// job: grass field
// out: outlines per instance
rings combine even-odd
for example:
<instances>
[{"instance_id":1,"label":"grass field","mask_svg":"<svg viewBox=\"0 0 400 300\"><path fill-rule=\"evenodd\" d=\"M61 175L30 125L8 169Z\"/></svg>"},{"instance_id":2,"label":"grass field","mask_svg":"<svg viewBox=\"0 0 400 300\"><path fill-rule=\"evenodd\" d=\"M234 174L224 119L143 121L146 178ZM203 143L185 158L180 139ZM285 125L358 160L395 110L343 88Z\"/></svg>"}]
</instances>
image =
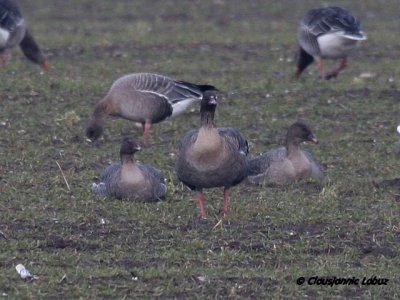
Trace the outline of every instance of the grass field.
<instances>
[{"instance_id":1,"label":"grass field","mask_svg":"<svg viewBox=\"0 0 400 300\"><path fill-rule=\"evenodd\" d=\"M20 4L34 34L49 57L53 69L45 73L24 58L19 49L15 49L10 63L1 70L0 105L0 299L23 299L231 298L362 298L387 299L400 297L400 190L398 182L389 180L400 177L400 158L394 154L394 144L400 139L395 130L400 121L400 40L398 32L398 1L336 1L335 4L350 8L360 17L369 38L353 56L348 69L335 80L320 81L315 63L309 67L299 81L293 80L297 23L307 9L320 5L319 1L241 1L237 0L177 1L38 0L34 1L21 0ZM138 159L162 169L170 180L167 201L156 204L138 203L94 196L89 188L109 162L117 161L122 135L132 132L133 124L120 119L108 120L104 138L92 144L85 139L85 126L96 102L100 100L115 79L130 72L156 72L191 82L213 84L222 91L216 117L218 125L238 127L249 140L251 156L282 144L287 127L302 115L309 123L320 141L320 145L305 145L322 163L327 174L324 188L306 182L282 187L252 187L240 185L233 189L230 217L214 228L219 219L222 206L222 189L214 189L206 191L208 220L199 220L193 193L177 181L174 171L178 143L183 134L199 124L198 106L176 119L154 126L151 147L137 154ZM296 285L296 279L302 276L360 278L359 285ZM24 282L15 271L17 263L23 263L38 279ZM362 285L361 279L373 277L390 279L387 285ZM67 185L57 164L63 169Z\"/></svg>"}]
</instances>

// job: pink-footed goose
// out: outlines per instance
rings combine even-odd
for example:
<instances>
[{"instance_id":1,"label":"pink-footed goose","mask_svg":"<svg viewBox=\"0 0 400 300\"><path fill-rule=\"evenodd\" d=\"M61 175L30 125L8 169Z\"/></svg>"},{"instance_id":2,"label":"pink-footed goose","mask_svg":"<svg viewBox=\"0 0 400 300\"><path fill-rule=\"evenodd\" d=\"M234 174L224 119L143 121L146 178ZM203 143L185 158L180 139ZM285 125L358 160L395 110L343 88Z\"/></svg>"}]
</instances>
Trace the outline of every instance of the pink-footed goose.
<instances>
[{"instance_id":1,"label":"pink-footed goose","mask_svg":"<svg viewBox=\"0 0 400 300\"><path fill-rule=\"evenodd\" d=\"M179 149L179 155L176 166L177 177L187 186L191 189L196 191L196 199L199 205L201 218L206 218L205 203L205 198L202 192L203 188L224 187L224 200L223 213L226 217L229 212L229 191L231 187L237 185L246 178L248 170L247 156L248 152L248 145L246 140L238 130L233 128L217 128L214 124L214 115L217 103L217 96L215 91L206 91L201 102L201 125L200 129L196 129L189 132L182 138Z\"/></svg>"},{"instance_id":2,"label":"pink-footed goose","mask_svg":"<svg viewBox=\"0 0 400 300\"><path fill-rule=\"evenodd\" d=\"M298 41L300 46L297 67L296 77L299 77L306 67L315 60L317 63L320 73L320 77L327 80L337 76L347 65L347 57L362 41L367 39L361 27L359 20L354 17L348 10L338 7L323 7L309 10L304 17L301 22L298 29ZM325 58L332 59L340 59L339 65L329 73L325 74L323 62Z\"/></svg>"},{"instance_id":3,"label":"pink-footed goose","mask_svg":"<svg viewBox=\"0 0 400 300\"><path fill-rule=\"evenodd\" d=\"M49 66L47 59L34 39L31 33L27 30L25 21L22 15L19 7L15 1L11 0L0 0L0 57L4 65L7 64L9 52L18 45L19 45L25 56L31 61L40 65L43 69L48 70Z\"/></svg>"},{"instance_id":4,"label":"pink-footed goose","mask_svg":"<svg viewBox=\"0 0 400 300\"><path fill-rule=\"evenodd\" d=\"M318 140L307 125L301 122L296 122L289 127L286 137L286 146L277 148L260 155L249 161L249 175L246 181L253 184L283 184L292 181L312 178L322 182L324 176L321 164L307 151L300 148L300 143L304 141L310 141L318 144Z\"/></svg>"},{"instance_id":5,"label":"pink-footed goose","mask_svg":"<svg viewBox=\"0 0 400 300\"><path fill-rule=\"evenodd\" d=\"M119 117L141 123L143 127L143 135L146 145L148 140L149 135L152 124L161 122L167 118L176 116L182 113L192 103L200 101L203 97L203 93L208 90L216 90L216 88L210 85L198 85L183 81L179 81L162 75L150 73L136 73L123 76L114 82L107 94L95 107L93 115L87 126L86 132L88 137L93 140L97 139L102 133L106 117L110 115Z\"/></svg>"},{"instance_id":6,"label":"pink-footed goose","mask_svg":"<svg viewBox=\"0 0 400 300\"><path fill-rule=\"evenodd\" d=\"M129 199L138 201L151 202L162 200L165 196L167 192L166 180L161 171L147 164L142 164L135 161L134 156L136 152L142 149L135 139L131 138L124 138L120 151L121 163L114 163L105 169L101 175L100 184L92 183L92 189L96 194L104 196L112 196L121 199Z\"/></svg>"}]
</instances>

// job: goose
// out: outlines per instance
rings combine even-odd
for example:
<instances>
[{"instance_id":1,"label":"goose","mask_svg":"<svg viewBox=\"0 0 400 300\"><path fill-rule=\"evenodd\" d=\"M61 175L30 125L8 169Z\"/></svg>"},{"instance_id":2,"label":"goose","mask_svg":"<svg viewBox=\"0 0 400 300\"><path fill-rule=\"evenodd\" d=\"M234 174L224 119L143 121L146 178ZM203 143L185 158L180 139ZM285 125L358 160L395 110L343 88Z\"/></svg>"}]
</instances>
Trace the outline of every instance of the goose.
<instances>
[{"instance_id":1,"label":"goose","mask_svg":"<svg viewBox=\"0 0 400 300\"><path fill-rule=\"evenodd\" d=\"M121 199L128 199L149 202L154 202L163 199L167 192L166 180L161 171L147 164L142 164L135 161L133 156L136 152L141 150L140 146L134 138L125 137L121 145L120 152L121 163L114 163L106 168L101 175L100 184L92 183L92 191L96 194L103 196L112 196Z\"/></svg>"},{"instance_id":2,"label":"goose","mask_svg":"<svg viewBox=\"0 0 400 300\"><path fill-rule=\"evenodd\" d=\"M307 66L315 60L319 69L321 78L328 80L337 76L343 69L347 67L347 57L362 41L367 39L360 25L360 21L353 16L350 11L339 7L323 7L309 10L304 17L301 22L298 29L298 41L300 46L297 64L297 68L296 77L298 78ZM325 74L323 62L323 59L340 59L339 65L329 73Z\"/></svg>"},{"instance_id":3,"label":"goose","mask_svg":"<svg viewBox=\"0 0 400 300\"><path fill-rule=\"evenodd\" d=\"M94 140L101 136L105 124L105 120L108 115L121 117L125 119L141 123L143 127L143 137L147 145L147 143L152 124L161 122L169 117L174 117L185 111L192 103L200 101L203 97L203 93L208 90L216 90L215 86L207 85L199 85L183 81L179 81L159 74L149 73L133 73L121 77L114 82L107 94L101 101L96 104L93 115L87 126L86 133L89 139Z\"/></svg>"},{"instance_id":4,"label":"goose","mask_svg":"<svg viewBox=\"0 0 400 300\"><path fill-rule=\"evenodd\" d=\"M188 132L182 139L179 148L179 154L176 165L176 172L178 179L192 190L196 191L196 199L199 205L201 218L206 218L205 203L205 198L202 192L203 188L224 187L224 196L223 215L228 216L229 212L230 192L230 188L240 183L246 178L248 170L247 155L249 151L247 142L243 135L237 129L231 128L217 128L214 123L214 115L217 103L217 96L216 91L206 91L201 102L201 127Z\"/></svg>"},{"instance_id":5,"label":"goose","mask_svg":"<svg viewBox=\"0 0 400 300\"><path fill-rule=\"evenodd\" d=\"M249 161L249 172L247 182L251 184L283 184L292 181L313 178L320 182L322 181L324 176L321 164L313 157L311 153L301 148L300 143L304 141L310 141L317 144L318 140L309 127L309 126L302 122L296 122L288 128L286 139L286 146L273 149L250 160Z\"/></svg>"},{"instance_id":6,"label":"goose","mask_svg":"<svg viewBox=\"0 0 400 300\"><path fill-rule=\"evenodd\" d=\"M11 0L0 0L0 57L3 63L3 66L7 64L8 60L9 52L18 45L19 45L25 56L31 61L40 65L43 69L48 70L49 66L48 61L30 32L26 27L26 24L19 7L15 1Z\"/></svg>"}]
</instances>

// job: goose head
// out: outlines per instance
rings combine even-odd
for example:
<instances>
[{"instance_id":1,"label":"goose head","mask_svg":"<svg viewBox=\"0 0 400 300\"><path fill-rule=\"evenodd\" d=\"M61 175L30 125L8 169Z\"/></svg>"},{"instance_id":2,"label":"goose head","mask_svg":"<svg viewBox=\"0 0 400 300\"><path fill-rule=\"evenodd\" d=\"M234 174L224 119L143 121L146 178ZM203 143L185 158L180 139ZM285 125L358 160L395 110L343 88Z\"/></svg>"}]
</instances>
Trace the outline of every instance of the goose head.
<instances>
[{"instance_id":1,"label":"goose head","mask_svg":"<svg viewBox=\"0 0 400 300\"><path fill-rule=\"evenodd\" d=\"M209 128L213 128L214 126L214 117L215 111L217 104L217 92L212 90L211 90L204 92L201 102L200 115L201 113L201 123L203 127Z\"/></svg>"},{"instance_id":2,"label":"goose head","mask_svg":"<svg viewBox=\"0 0 400 300\"><path fill-rule=\"evenodd\" d=\"M121 157L126 156L132 156L137 152L141 150L141 146L140 145L136 140L135 138L131 137L125 137L122 142L120 150L120 155Z\"/></svg>"},{"instance_id":3,"label":"goose head","mask_svg":"<svg viewBox=\"0 0 400 300\"><path fill-rule=\"evenodd\" d=\"M287 134L287 143L293 143L298 145L299 144L304 141L309 141L318 144L318 140L309 127L309 126L301 122L297 122L290 126L290 127Z\"/></svg>"},{"instance_id":4,"label":"goose head","mask_svg":"<svg viewBox=\"0 0 400 300\"><path fill-rule=\"evenodd\" d=\"M215 109L217 105L217 91L213 90L209 90L205 92L204 91L203 97L201 103L201 108L205 110L215 110Z\"/></svg>"},{"instance_id":5,"label":"goose head","mask_svg":"<svg viewBox=\"0 0 400 300\"><path fill-rule=\"evenodd\" d=\"M91 120L88 124L86 130L86 134L89 139L93 141L97 139L102 135L103 131L103 125L95 120Z\"/></svg>"}]
</instances>

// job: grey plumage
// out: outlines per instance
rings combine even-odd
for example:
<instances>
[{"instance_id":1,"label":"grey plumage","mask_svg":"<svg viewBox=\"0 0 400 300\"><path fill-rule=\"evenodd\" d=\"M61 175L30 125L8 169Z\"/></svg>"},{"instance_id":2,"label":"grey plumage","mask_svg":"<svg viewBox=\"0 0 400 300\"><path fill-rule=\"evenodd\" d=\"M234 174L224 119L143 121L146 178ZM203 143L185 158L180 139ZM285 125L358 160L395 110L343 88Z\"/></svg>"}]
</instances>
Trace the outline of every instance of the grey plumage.
<instances>
[{"instance_id":1,"label":"grey plumage","mask_svg":"<svg viewBox=\"0 0 400 300\"><path fill-rule=\"evenodd\" d=\"M167 191L166 180L161 171L147 164L136 163L146 179L145 183L140 188L121 185L121 175L122 163L114 163L106 168L101 175L100 182L98 185L94 186L93 191L97 194L103 196L111 196L122 199L130 199L142 201L157 201L165 198Z\"/></svg>"},{"instance_id":2,"label":"grey plumage","mask_svg":"<svg viewBox=\"0 0 400 300\"><path fill-rule=\"evenodd\" d=\"M135 73L123 76L114 82L105 98L97 104L92 119L89 123L87 129L87 134L89 138L95 139L101 135L104 120L107 115L117 116L144 124L148 124L148 128L144 128L144 134L146 138L152 124L160 122L171 116L176 116L183 112L190 105L195 102L201 101L204 92L208 90L216 90L216 88L210 85L198 85L173 79L159 74L147 73Z\"/></svg>"},{"instance_id":3,"label":"grey plumage","mask_svg":"<svg viewBox=\"0 0 400 300\"><path fill-rule=\"evenodd\" d=\"M18 6L14 1L6 0L0 0L0 29L4 31L9 33L9 38L2 40L1 38L0 41L4 41L0 45L0 52L13 48L19 44L23 38L25 34L26 27L25 26L25 22Z\"/></svg>"},{"instance_id":4,"label":"grey plumage","mask_svg":"<svg viewBox=\"0 0 400 300\"><path fill-rule=\"evenodd\" d=\"M216 159L211 168L199 171L198 166L192 164L187 155L187 151L190 151L197 139L199 131L198 129L190 131L182 139L179 148L179 156L176 169L178 179L180 180L193 190L205 188L218 187L224 186L229 187L233 186L244 180L247 175L248 171L247 161L246 157L249 152L247 141L239 131L233 128L217 128L219 134L223 140L223 148L227 153L223 160Z\"/></svg>"},{"instance_id":5,"label":"grey plumage","mask_svg":"<svg viewBox=\"0 0 400 300\"><path fill-rule=\"evenodd\" d=\"M12 0L0 0L0 52L2 55L3 63L6 63L7 59L5 55L13 48L19 45L25 56L31 61L40 65L43 69L48 70L49 66L45 56L31 34L26 28L25 21L16 2Z\"/></svg>"},{"instance_id":6,"label":"grey plumage","mask_svg":"<svg viewBox=\"0 0 400 300\"><path fill-rule=\"evenodd\" d=\"M92 184L92 191L99 195L141 201L151 202L161 200L165 198L167 191L166 179L165 178L161 171L151 166L152 165L138 163L133 160L133 153L139 150L141 148L133 149L133 152L129 152L131 149L121 147L121 163L114 163L106 168L101 175L99 184ZM125 139L122 145L126 144Z\"/></svg>"},{"instance_id":7,"label":"grey plumage","mask_svg":"<svg viewBox=\"0 0 400 300\"><path fill-rule=\"evenodd\" d=\"M348 10L338 7L323 7L309 10L303 18L298 28L299 55L298 55L296 76L299 77L305 68L315 60L319 68L321 77L325 79L329 79L337 76L347 65L347 56L359 45L360 41L365 40L366 36L361 27L360 21L351 14ZM326 58L335 59L341 59L340 65L327 74L325 74L322 59Z\"/></svg>"},{"instance_id":8,"label":"grey plumage","mask_svg":"<svg viewBox=\"0 0 400 300\"><path fill-rule=\"evenodd\" d=\"M176 166L176 172L178 179L191 189L196 191L196 198L200 208L200 217L206 218L205 203L205 199L202 192L203 188L224 187L224 203L223 212L226 217L229 211L229 191L231 187L237 185L245 179L248 173L248 163L246 157L248 153L248 143L241 133L237 129L231 128L216 128L214 122L214 116L217 103L217 97L215 91L206 91L201 102L201 107L200 111L201 119L201 128L188 132L182 139L179 148L179 154Z\"/></svg>"},{"instance_id":9,"label":"grey plumage","mask_svg":"<svg viewBox=\"0 0 400 300\"><path fill-rule=\"evenodd\" d=\"M17 24L21 23L23 20L20 10L16 3L14 1L6 0L0 0L0 27L7 30L11 32L15 30L17 26Z\"/></svg>"},{"instance_id":10,"label":"grey plumage","mask_svg":"<svg viewBox=\"0 0 400 300\"><path fill-rule=\"evenodd\" d=\"M306 155L309 160L311 164L311 178L315 179L315 180L319 181L323 180L324 176L323 168L321 163L307 150L306 149L302 149L303 153Z\"/></svg>"},{"instance_id":11,"label":"grey plumage","mask_svg":"<svg viewBox=\"0 0 400 300\"><path fill-rule=\"evenodd\" d=\"M302 48L309 54L313 56L321 55L318 43L317 38L322 35L333 32L342 31L346 34L361 38L363 37L360 21L353 16L348 10L338 7L323 7L309 10L302 20L299 27L298 36L299 42Z\"/></svg>"},{"instance_id":12,"label":"grey plumage","mask_svg":"<svg viewBox=\"0 0 400 300\"><path fill-rule=\"evenodd\" d=\"M318 142L313 134L305 124L297 122L289 128L287 136L287 143L286 147L280 147L271 150L254 158L249 160L249 173L247 181L253 184L282 184L291 181L302 179L307 179L311 178L316 180L322 182L324 176L322 166L316 158L308 151L300 148L300 141L311 141Z\"/></svg>"},{"instance_id":13,"label":"grey plumage","mask_svg":"<svg viewBox=\"0 0 400 300\"><path fill-rule=\"evenodd\" d=\"M340 7L323 7L309 10L304 17L301 23L314 35L317 36L330 32L335 31L343 31L350 34L359 35L360 31L362 31L360 21L352 15L350 11Z\"/></svg>"}]
</instances>

